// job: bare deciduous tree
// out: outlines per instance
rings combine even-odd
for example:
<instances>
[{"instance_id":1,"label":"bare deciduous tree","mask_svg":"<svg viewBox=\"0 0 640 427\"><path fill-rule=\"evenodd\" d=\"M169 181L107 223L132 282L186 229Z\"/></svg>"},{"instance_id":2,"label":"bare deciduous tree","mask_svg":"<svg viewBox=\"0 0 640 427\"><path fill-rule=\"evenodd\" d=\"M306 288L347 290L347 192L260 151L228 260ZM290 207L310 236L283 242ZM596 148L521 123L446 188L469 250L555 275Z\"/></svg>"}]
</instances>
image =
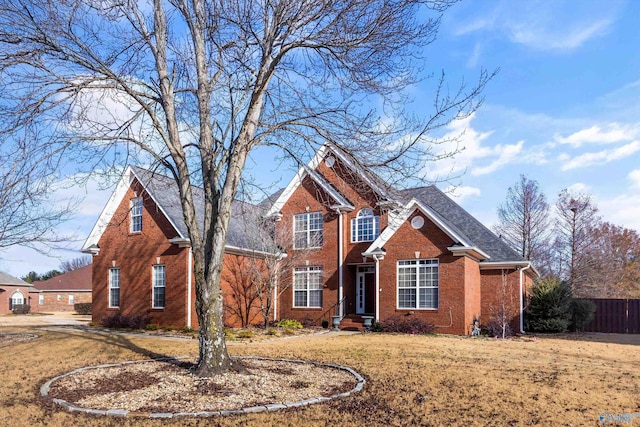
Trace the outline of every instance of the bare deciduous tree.
<instances>
[{"instance_id":1,"label":"bare deciduous tree","mask_svg":"<svg viewBox=\"0 0 640 427\"><path fill-rule=\"evenodd\" d=\"M206 0L145 1L97 1L9 0L0 5L0 74L2 78L0 121L12 132L37 125L46 128L41 143L60 144L67 154L73 153L74 164L105 170L124 161L154 163L172 175L180 190L182 209L193 253L200 351L196 373L207 376L230 369L233 363L227 352L222 320L223 306L220 283L224 249L232 207L249 153L261 146L271 146L301 162L321 144L327 142L339 145L357 161L399 179L419 176L439 130L457 118L467 117L478 107L480 92L492 74L481 72L478 82L449 91L443 75L436 81L432 109L425 118L413 117L402 110L406 100L404 89L414 83L424 64L423 48L435 40L440 14L453 2L449 0L366 0L355 2ZM204 188L205 207L202 219L195 216L194 185ZM385 106L381 113L365 107L372 104Z\"/></svg>"},{"instance_id":2,"label":"bare deciduous tree","mask_svg":"<svg viewBox=\"0 0 640 427\"><path fill-rule=\"evenodd\" d=\"M73 259L64 261L60 263L59 268L63 273L69 272L92 264L92 256L83 256L79 257Z\"/></svg>"},{"instance_id":3,"label":"bare deciduous tree","mask_svg":"<svg viewBox=\"0 0 640 427\"><path fill-rule=\"evenodd\" d=\"M508 189L506 200L497 208L499 224L494 227L494 231L522 256L527 260L538 261L543 257L547 247L549 222L549 207L544 194L540 189L537 181L529 179L525 175L520 175L520 180L513 186Z\"/></svg>"},{"instance_id":4,"label":"bare deciduous tree","mask_svg":"<svg viewBox=\"0 0 640 427\"><path fill-rule=\"evenodd\" d=\"M638 298L640 294L640 237L636 231L628 229L605 222L590 229L590 244L586 249L586 253L588 270L585 275L580 291L580 296L591 298Z\"/></svg>"},{"instance_id":5,"label":"bare deciduous tree","mask_svg":"<svg viewBox=\"0 0 640 427\"><path fill-rule=\"evenodd\" d=\"M558 217L555 228L557 254L559 268L557 276L569 282L575 295L581 295L580 290L588 276L590 260L587 254L592 242L590 230L598 224L597 208L592 201L590 196L586 194L573 194L566 189L560 192L556 205L556 209Z\"/></svg>"},{"instance_id":6,"label":"bare deciduous tree","mask_svg":"<svg viewBox=\"0 0 640 427\"><path fill-rule=\"evenodd\" d=\"M56 246L67 238L56 234L55 228L69 219L71 215L73 204L51 199L51 185L56 176L55 165L53 158L57 153L48 151L52 147L40 147L38 139L18 138L14 135L0 135L0 194L0 249L18 245L44 250L49 247Z\"/></svg>"}]
</instances>

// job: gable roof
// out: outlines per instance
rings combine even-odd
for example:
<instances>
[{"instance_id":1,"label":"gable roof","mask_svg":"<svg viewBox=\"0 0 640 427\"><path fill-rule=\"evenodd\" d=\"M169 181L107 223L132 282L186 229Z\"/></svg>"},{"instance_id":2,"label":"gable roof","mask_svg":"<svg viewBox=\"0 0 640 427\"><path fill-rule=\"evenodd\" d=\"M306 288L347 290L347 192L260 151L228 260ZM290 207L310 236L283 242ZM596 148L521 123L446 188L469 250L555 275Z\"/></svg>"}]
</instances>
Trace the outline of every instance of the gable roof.
<instances>
[{"instance_id":1,"label":"gable roof","mask_svg":"<svg viewBox=\"0 0 640 427\"><path fill-rule=\"evenodd\" d=\"M355 162L344 152L332 144L325 144L318 151L308 165L302 166L289 184L279 195L268 211L268 215L277 215L292 194L306 176L310 177L322 187L326 186L319 173L313 174L322 160L330 153L361 177L380 198L378 205L397 208L389 211L389 224L363 254L381 250L385 244L414 212L418 210L432 221L453 240L454 244L450 249L455 254L470 254L486 264L511 263L529 263L525 259L512 249L501 239L435 186L429 186L398 190L390 187L372 172Z\"/></svg>"},{"instance_id":2,"label":"gable roof","mask_svg":"<svg viewBox=\"0 0 640 427\"><path fill-rule=\"evenodd\" d=\"M489 262L526 262L526 260L474 217L435 186L431 186L407 189L400 192L406 197L411 197L424 203L440 216L445 222L465 236L465 243L470 246L478 247L489 256Z\"/></svg>"},{"instance_id":3,"label":"gable roof","mask_svg":"<svg viewBox=\"0 0 640 427\"><path fill-rule=\"evenodd\" d=\"M161 173L130 165L125 171L82 248L82 252L90 252L98 243L116 211L122 202L134 180L138 181L146 193L153 201L172 226L176 233L175 237L170 240L174 243L188 242L188 230L183 215L178 186L174 179ZM228 231L226 246L238 249L254 250L251 246L251 234L256 232L258 225L255 220L264 211L264 207L258 206L234 199ZM202 188L193 185L193 192L196 216L202 224L204 216L204 192Z\"/></svg>"},{"instance_id":4,"label":"gable roof","mask_svg":"<svg viewBox=\"0 0 640 427\"><path fill-rule=\"evenodd\" d=\"M92 264L56 276L44 281L37 281L32 284L34 287L41 291L92 291Z\"/></svg>"},{"instance_id":5,"label":"gable roof","mask_svg":"<svg viewBox=\"0 0 640 427\"><path fill-rule=\"evenodd\" d=\"M6 273L0 272L0 285L7 286L32 286L32 285L20 279L10 275Z\"/></svg>"}]
</instances>

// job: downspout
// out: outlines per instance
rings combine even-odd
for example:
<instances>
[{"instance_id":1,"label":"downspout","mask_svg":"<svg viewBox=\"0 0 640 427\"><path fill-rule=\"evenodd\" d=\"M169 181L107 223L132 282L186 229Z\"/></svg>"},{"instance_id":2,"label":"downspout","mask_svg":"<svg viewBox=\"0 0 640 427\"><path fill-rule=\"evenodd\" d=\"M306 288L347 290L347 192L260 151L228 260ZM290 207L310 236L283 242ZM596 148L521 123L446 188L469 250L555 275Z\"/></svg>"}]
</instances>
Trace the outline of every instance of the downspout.
<instances>
[{"instance_id":1,"label":"downspout","mask_svg":"<svg viewBox=\"0 0 640 427\"><path fill-rule=\"evenodd\" d=\"M192 261L192 250L189 246L187 254L187 321L186 323L188 328L191 329L192 325L192 273L193 268Z\"/></svg>"},{"instance_id":2,"label":"downspout","mask_svg":"<svg viewBox=\"0 0 640 427\"><path fill-rule=\"evenodd\" d=\"M279 272L281 257L279 257L276 264L275 268L275 272L273 292L273 320L275 323L278 319L277 315L278 301L278 282Z\"/></svg>"},{"instance_id":3,"label":"downspout","mask_svg":"<svg viewBox=\"0 0 640 427\"><path fill-rule=\"evenodd\" d=\"M530 263L525 267L524 267L519 270L519 274L520 296L519 298L520 302L520 333L524 333L524 307L523 284L523 280L524 276L523 272L528 269L532 267Z\"/></svg>"}]
</instances>

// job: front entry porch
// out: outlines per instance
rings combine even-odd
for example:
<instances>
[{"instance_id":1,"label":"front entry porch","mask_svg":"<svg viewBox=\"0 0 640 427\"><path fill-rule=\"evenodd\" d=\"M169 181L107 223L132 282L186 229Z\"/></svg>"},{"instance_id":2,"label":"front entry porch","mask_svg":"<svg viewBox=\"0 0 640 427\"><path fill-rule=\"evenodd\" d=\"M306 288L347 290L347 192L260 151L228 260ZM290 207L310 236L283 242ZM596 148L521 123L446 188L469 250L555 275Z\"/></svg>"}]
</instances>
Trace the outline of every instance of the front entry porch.
<instances>
[{"instance_id":1,"label":"front entry porch","mask_svg":"<svg viewBox=\"0 0 640 427\"><path fill-rule=\"evenodd\" d=\"M376 285L375 276L375 266L362 265L360 266L356 266L355 301L355 314L362 315L374 315L375 311L375 290Z\"/></svg>"}]
</instances>

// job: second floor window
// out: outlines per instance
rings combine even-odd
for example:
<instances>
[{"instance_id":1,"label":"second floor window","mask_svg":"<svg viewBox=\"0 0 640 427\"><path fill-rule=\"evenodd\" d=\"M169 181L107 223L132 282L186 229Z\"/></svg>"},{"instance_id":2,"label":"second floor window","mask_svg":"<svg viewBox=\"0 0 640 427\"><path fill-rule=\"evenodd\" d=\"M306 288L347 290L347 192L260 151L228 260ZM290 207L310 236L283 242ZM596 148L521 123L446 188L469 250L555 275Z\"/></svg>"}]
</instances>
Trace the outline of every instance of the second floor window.
<instances>
[{"instance_id":1,"label":"second floor window","mask_svg":"<svg viewBox=\"0 0 640 427\"><path fill-rule=\"evenodd\" d=\"M131 226L130 228L131 232L142 232L142 221L143 201L141 197L131 199L130 213L131 221Z\"/></svg>"},{"instance_id":2,"label":"second floor window","mask_svg":"<svg viewBox=\"0 0 640 427\"><path fill-rule=\"evenodd\" d=\"M294 249L309 248L315 248L322 247L323 243L323 217L322 212L315 212L311 213L307 213L294 215Z\"/></svg>"},{"instance_id":3,"label":"second floor window","mask_svg":"<svg viewBox=\"0 0 640 427\"><path fill-rule=\"evenodd\" d=\"M358 212L357 217L351 220L351 242L369 242L375 240L380 233L379 216L375 216L373 210L365 208Z\"/></svg>"}]
</instances>

